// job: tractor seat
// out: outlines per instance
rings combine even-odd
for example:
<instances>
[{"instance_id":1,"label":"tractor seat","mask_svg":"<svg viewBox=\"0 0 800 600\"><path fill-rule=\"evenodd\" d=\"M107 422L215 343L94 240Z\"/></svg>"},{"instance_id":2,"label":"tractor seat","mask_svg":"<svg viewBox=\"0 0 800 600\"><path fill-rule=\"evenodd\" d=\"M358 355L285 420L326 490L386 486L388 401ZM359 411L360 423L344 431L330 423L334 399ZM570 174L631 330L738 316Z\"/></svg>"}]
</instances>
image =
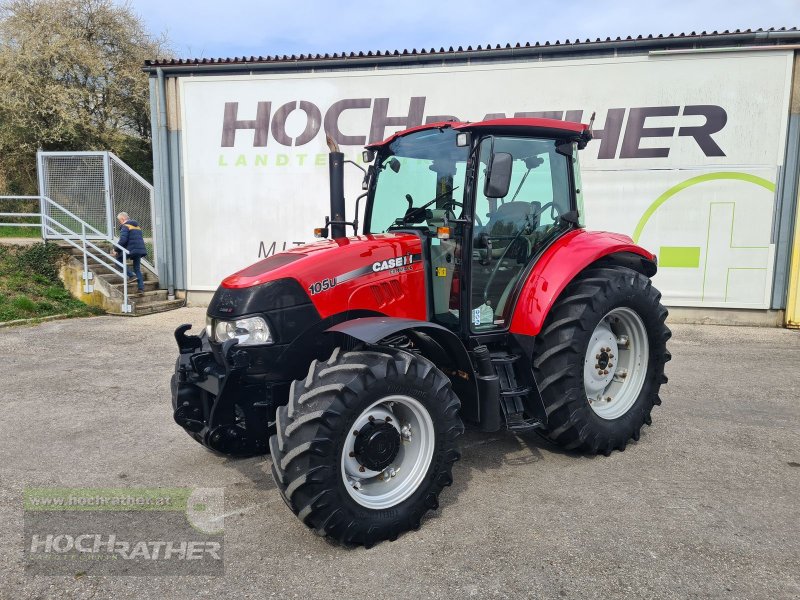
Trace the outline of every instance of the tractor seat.
<instances>
[{"instance_id":1,"label":"tractor seat","mask_svg":"<svg viewBox=\"0 0 800 600\"><path fill-rule=\"evenodd\" d=\"M482 231L486 232L490 237L503 236L509 236L509 239L493 239L493 257L499 257L503 251L512 241L511 237L515 236L525 224L525 216L531 216L537 213L541 207L541 203L537 202L510 201L500 205L497 210L489 214L489 219ZM538 223L534 222L530 224L534 230Z\"/></svg>"},{"instance_id":2,"label":"tractor seat","mask_svg":"<svg viewBox=\"0 0 800 600\"><path fill-rule=\"evenodd\" d=\"M517 225L523 223L525 216L531 212L531 203L519 201L511 201L500 205L494 212L488 214L489 219L484 229L491 235L506 235L505 231L518 230Z\"/></svg>"},{"instance_id":3,"label":"tractor seat","mask_svg":"<svg viewBox=\"0 0 800 600\"><path fill-rule=\"evenodd\" d=\"M501 230L513 231L512 235L518 232L520 227L525 221L525 217L536 213L541 207L541 203L536 201L532 202L516 201L511 201L498 206L498 209L488 215L489 219L484 229L491 235L505 235Z\"/></svg>"}]
</instances>

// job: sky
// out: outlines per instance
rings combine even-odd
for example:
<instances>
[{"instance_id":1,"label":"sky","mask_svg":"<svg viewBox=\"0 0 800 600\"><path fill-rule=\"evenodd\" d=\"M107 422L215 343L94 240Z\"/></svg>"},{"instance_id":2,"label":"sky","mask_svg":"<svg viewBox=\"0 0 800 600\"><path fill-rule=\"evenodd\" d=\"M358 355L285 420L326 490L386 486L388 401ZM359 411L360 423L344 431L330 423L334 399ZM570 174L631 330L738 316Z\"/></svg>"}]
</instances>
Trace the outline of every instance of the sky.
<instances>
[{"instance_id":1,"label":"sky","mask_svg":"<svg viewBox=\"0 0 800 600\"><path fill-rule=\"evenodd\" d=\"M523 1L501 0L405 0L401 1L247 0L129 0L128 4L143 20L153 34L167 34L172 57L197 58L278 55L450 47L581 39L735 29L800 27L800 0L638 0L533 0Z\"/></svg>"}]
</instances>

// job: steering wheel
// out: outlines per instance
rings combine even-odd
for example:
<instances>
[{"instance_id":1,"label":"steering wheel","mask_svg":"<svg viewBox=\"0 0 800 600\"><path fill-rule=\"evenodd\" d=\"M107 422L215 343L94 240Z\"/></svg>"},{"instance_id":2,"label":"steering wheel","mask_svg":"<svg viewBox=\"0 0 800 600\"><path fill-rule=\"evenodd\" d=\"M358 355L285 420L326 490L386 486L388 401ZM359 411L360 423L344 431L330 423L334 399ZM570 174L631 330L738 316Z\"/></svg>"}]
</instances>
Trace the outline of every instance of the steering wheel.
<instances>
[{"instance_id":1,"label":"steering wheel","mask_svg":"<svg viewBox=\"0 0 800 600\"><path fill-rule=\"evenodd\" d=\"M444 196L458 189L461 186L456 186L451 189L445 191L439 194L430 201L419 207L415 207L409 206L404 216L396 220L396 223L401 225L409 222L413 223L417 222L416 219L425 215L425 210ZM452 200L451 200L444 205L446 206L450 204L459 204ZM406 198L410 203L412 198L407 193Z\"/></svg>"},{"instance_id":2,"label":"steering wheel","mask_svg":"<svg viewBox=\"0 0 800 600\"><path fill-rule=\"evenodd\" d=\"M458 202L454 200L451 200L444 205L443 208L448 209L446 208L458 207L462 209L461 216L457 218L463 218L464 214L463 212L464 206L463 202ZM477 212L474 216L478 226L483 227L483 224ZM455 219L455 214L453 210L453 216Z\"/></svg>"}]
</instances>

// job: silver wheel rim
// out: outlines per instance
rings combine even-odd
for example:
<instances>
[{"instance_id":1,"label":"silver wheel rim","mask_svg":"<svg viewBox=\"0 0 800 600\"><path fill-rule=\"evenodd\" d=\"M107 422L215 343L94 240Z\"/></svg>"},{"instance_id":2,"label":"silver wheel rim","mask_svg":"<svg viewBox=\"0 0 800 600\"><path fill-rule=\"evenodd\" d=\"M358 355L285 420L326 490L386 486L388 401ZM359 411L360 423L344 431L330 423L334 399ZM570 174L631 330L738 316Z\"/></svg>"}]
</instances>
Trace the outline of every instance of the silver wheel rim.
<instances>
[{"instance_id":1,"label":"silver wheel rim","mask_svg":"<svg viewBox=\"0 0 800 600\"><path fill-rule=\"evenodd\" d=\"M428 411L418 400L406 395L392 395L375 402L362 412L350 428L341 456L341 473L345 488L350 496L360 505L373 510L386 509L403 502L419 488L428 472L434 452L435 442L435 433L433 421ZM401 438L399 451L391 464L381 471L374 471L366 468L354 457L355 443L359 429L367 424L371 419L384 421L395 427Z\"/></svg>"},{"instance_id":2,"label":"silver wheel rim","mask_svg":"<svg viewBox=\"0 0 800 600\"><path fill-rule=\"evenodd\" d=\"M649 358L649 345L646 329L642 320L634 310L626 307L619 307L612 310L602 318L592 333L585 356L584 373L584 386L587 399L592 410L603 419L610 420L616 419L626 414L638 398L645 382Z\"/></svg>"}]
</instances>

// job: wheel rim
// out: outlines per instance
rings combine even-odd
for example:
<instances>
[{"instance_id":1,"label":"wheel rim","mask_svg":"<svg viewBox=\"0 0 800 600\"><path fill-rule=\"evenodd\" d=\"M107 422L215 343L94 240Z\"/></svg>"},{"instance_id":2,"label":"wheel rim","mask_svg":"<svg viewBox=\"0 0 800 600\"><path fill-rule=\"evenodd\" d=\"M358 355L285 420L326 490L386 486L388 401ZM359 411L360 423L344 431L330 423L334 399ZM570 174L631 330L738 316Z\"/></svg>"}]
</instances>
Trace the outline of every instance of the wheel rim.
<instances>
[{"instance_id":1,"label":"wheel rim","mask_svg":"<svg viewBox=\"0 0 800 600\"><path fill-rule=\"evenodd\" d=\"M649 345L646 329L642 320L634 310L626 307L619 307L612 310L602 318L592 333L586 352L584 368L584 386L587 399L592 410L603 419L611 420L616 419L626 414L636 401L643 387L647 371L649 358Z\"/></svg>"},{"instance_id":2,"label":"wheel rim","mask_svg":"<svg viewBox=\"0 0 800 600\"><path fill-rule=\"evenodd\" d=\"M362 506L376 510L389 508L402 502L415 492L423 482L433 457L435 442L435 433L433 421L427 409L416 399L403 395L392 395L375 402L361 413L350 428L341 454L341 472L345 488L351 497ZM395 438L399 440L394 456L390 456Z\"/></svg>"}]
</instances>

